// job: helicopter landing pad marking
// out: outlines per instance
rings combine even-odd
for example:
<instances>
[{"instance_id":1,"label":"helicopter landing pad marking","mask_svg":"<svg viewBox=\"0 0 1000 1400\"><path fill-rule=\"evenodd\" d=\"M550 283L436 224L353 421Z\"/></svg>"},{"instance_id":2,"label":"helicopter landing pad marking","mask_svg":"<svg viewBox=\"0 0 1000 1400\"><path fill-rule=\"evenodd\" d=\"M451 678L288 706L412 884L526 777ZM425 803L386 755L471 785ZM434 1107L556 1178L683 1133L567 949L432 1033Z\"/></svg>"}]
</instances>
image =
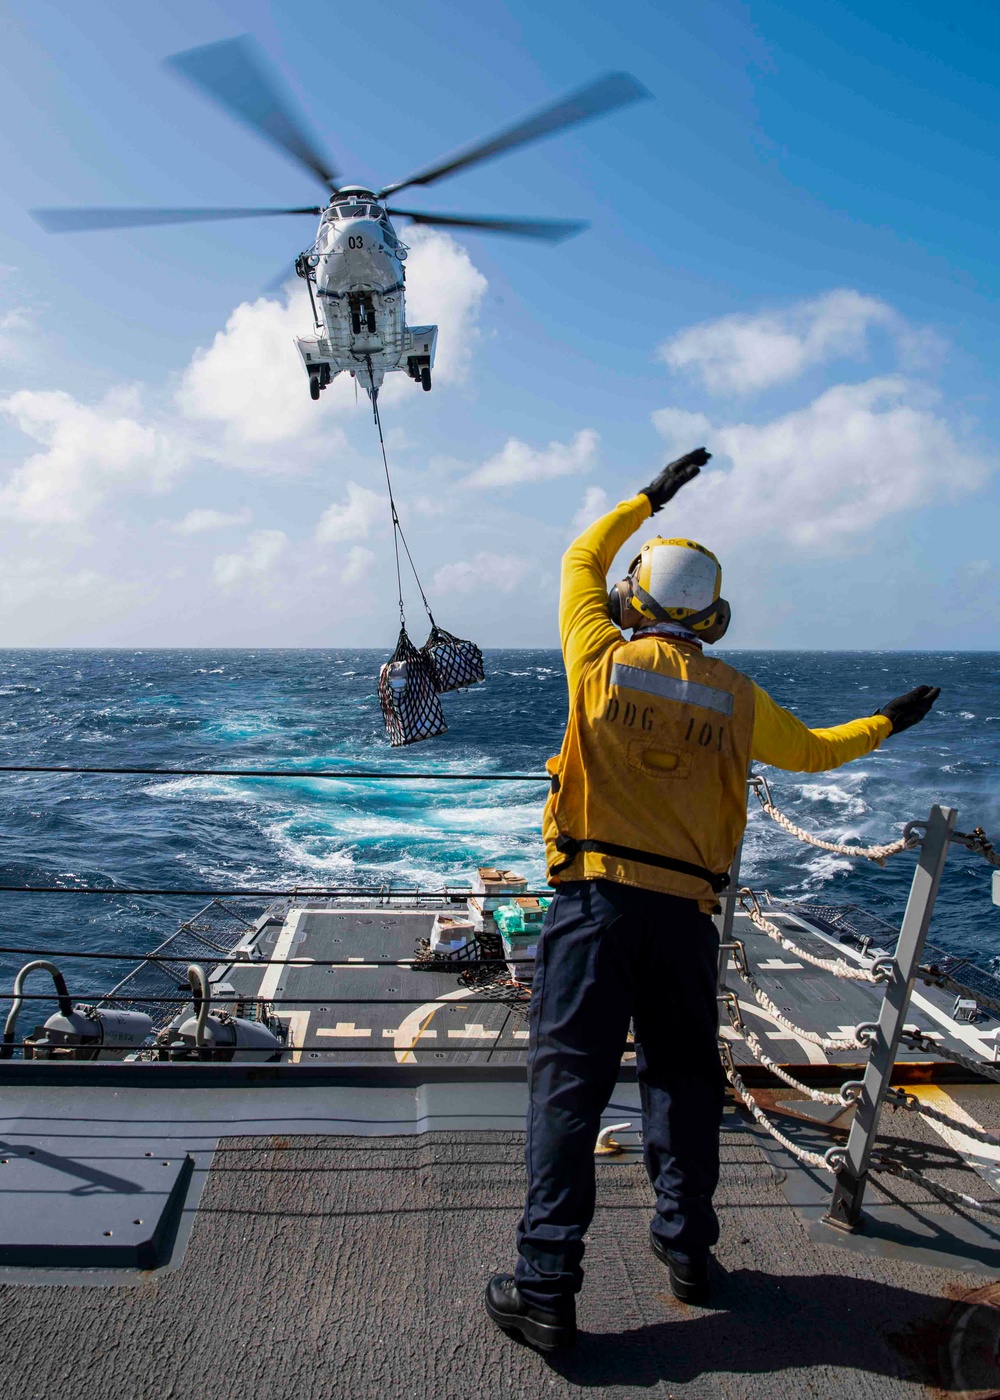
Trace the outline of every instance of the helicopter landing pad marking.
<instances>
[{"instance_id":1,"label":"helicopter landing pad marking","mask_svg":"<svg viewBox=\"0 0 1000 1400\"><path fill-rule=\"evenodd\" d=\"M415 1063L415 1058L412 1052L424 1034L430 1022L441 1007L449 1002L471 997L475 994L475 988L461 989L444 994L434 1002L423 1004L407 1015L398 1028L394 1042L395 1059L399 1063Z\"/></svg>"},{"instance_id":2,"label":"helicopter landing pad marking","mask_svg":"<svg viewBox=\"0 0 1000 1400\"><path fill-rule=\"evenodd\" d=\"M281 976L285 970L283 964L287 958L293 942L298 933L301 917L306 911L300 908L293 910L283 926L272 953L272 964L266 968L257 993L258 997L263 1001L273 1001Z\"/></svg>"},{"instance_id":3,"label":"helicopter landing pad marking","mask_svg":"<svg viewBox=\"0 0 1000 1400\"><path fill-rule=\"evenodd\" d=\"M801 1046L808 1062L812 1064L828 1064L828 1060L822 1049L812 1042L792 1034L784 1029L774 1016L756 1004L739 999L738 1004L741 1010L778 1028L775 1032L765 1032L770 1039L793 1039Z\"/></svg>"},{"instance_id":4,"label":"helicopter landing pad marking","mask_svg":"<svg viewBox=\"0 0 1000 1400\"><path fill-rule=\"evenodd\" d=\"M316 1029L316 1036L343 1038L369 1038L372 1033L370 1028L356 1028L355 1023L339 1022L333 1027L321 1027Z\"/></svg>"},{"instance_id":5,"label":"helicopter landing pad marking","mask_svg":"<svg viewBox=\"0 0 1000 1400\"><path fill-rule=\"evenodd\" d=\"M957 1126L953 1128L929 1118L923 1119L947 1145L962 1156L967 1165L979 1175L995 1194L1000 1195L1000 1132L997 1132L997 1146L991 1146L963 1134ZM906 1090L922 1102L945 1113L959 1124L982 1130L982 1126L951 1095L935 1085L914 1085Z\"/></svg>"},{"instance_id":6,"label":"helicopter landing pad marking","mask_svg":"<svg viewBox=\"0 0 1000 1400\"><path fill-rule=\"evenodd\" d=\"M482 1023L467 1023L462 1030L448 1030L448 1039L461 1039L495 1040L500 1036L498 1031L487 1031Z\"/></svg>"},{"instance_id":7,"label":"helicopter landing pad marking","mask_svg":"<svg viewBox=\"0 0 1000 1400\"><path fill-rule=\"evenodd\" d=\"M287 1023L288 1028L286 1045L288 1049L288 1058L290 1063L297 1063L301 1062L302 1046L306 1044L309 1022L311 1013L307 1010L295 1010L275 1012L277 1019Z\"/></svg>"}]
</instances>

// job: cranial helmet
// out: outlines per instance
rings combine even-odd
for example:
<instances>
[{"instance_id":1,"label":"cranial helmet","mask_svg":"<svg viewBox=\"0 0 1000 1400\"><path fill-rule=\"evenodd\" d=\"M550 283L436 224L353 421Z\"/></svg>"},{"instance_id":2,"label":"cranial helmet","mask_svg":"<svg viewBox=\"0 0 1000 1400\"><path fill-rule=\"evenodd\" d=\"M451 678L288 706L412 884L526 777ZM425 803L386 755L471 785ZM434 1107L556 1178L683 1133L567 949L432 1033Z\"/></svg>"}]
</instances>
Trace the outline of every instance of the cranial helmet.
<instances>
[{"instance_id":1,"label":"cranial helmet","mask_svg":"<svg viewBox=\"0 0 1000 1400\"><path fill-rule=\"evenodd\" d=\"M608 594L612 620L625 631L657 622L677 623L695 633L699 639L710 644L720 640L728 629L731 613L729 603L721 595L722 570L718 560L711 551L691 540L656 537L646 542L630 567L627 578L616 584Z\"/></svg>"}]
</instances>

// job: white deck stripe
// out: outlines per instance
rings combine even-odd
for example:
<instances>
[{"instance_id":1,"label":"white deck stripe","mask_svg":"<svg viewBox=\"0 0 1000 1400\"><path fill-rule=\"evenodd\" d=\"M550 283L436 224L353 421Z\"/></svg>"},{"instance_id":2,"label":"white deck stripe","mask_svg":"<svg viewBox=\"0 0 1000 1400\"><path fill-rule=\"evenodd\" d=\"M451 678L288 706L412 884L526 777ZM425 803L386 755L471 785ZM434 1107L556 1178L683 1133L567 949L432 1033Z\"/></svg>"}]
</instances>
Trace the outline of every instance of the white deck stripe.
<instances>
[{"instance_id":1,"label":"white deck stripe","mask_svg":"<svg viewBox=\"0 0 1000 1400\"><path fill-rule=\"evenodd\" d=\"M290 1063L297 1063L301 1062L302 1046L306 1045L310 1015L309 1010L294 1010L275 1012L277 1018L288 1023L288 1038L285 1044L292 1048L288 1058Z\"/></svg>"},{"instance_id":2,"label":"white deck stripe","mask_svg":"<svg viewBox=\"0 0 1000 1400\"><path fill-rule=\"evenodd\" d=\"M357 1028L354 1023L339 1022L333 1027L318 1027L315 1032L316 1036L341 1038L369 1038L372 1033L370 1028Z\"/></svg>"},{"instance_id":3,"label":"white deck stripe","mask_svg":"<svg viewBox=\"0 0 1000 1400\"><path fill-rule=\"evenodd\" d=\"M303 909L295 909L286 919L271 956L279 963L286 959L298 930L299 923L302 916L307 911ZM266 968L257 995L265 1001L273 1000L280 979L285 969L282 965L271 965Z\"/></svg>"}]
</instances>

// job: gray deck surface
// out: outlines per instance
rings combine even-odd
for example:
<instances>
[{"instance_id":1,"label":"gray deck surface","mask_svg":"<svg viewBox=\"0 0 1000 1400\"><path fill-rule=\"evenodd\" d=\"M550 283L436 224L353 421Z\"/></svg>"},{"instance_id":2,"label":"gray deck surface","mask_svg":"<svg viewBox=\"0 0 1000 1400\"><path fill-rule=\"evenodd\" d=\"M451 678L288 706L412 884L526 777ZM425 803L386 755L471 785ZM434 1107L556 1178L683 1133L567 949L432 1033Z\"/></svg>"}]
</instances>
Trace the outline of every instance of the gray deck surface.
<instances>
[{"instance_id":1,"label":"gray deck surface","mask_svg":"<svg viewBox=\"0 0 1000 1400\"><path fill-rule=\"evenodd\" d=\"M301 1062L368 1063L506 1063L523 1060L527 1040L526 1019L503 1004L482 1004L480 991L460 987L461 964L429 971L398 964L413 958L417 939L429 937L434 912L378 907L298 907L283 928L269 924L258 945L264 956L303 959L302 965L269 969L235 962L220 974L242 996L266 995L283 1015L290 1013L294 1057ZM761 934L741 912L736 919L735 935L744 942L759 986L797 1025L835 1037L848 1035L856 1024L877 1019L884 989L864 982L836 980L828 973L801 961ZM738 992L741 1012L777 1061L785 1063L860 1063L858 1051L824 1051L794 1036L758 1006L750 992L731 969L728 985ZM932 1007L945 1016L955 996L921 985L915 990L907 1020L960 1049L981 1051L979 1036L996 1028L996 1019L985 1015L964 1044L932 1013ZM774 915L801 948L825 958L844 956L840 944L804 928L785 912ZM752 1059L741 1037L724 1027L738 1062ZM401 1032L421 1006L419 1041L414 1045L415 1028ZM900 1058L913 1063L928 1060L920 1051L905 1051ZM448 913L463 914L464 905L441 904ZM370 999L398 999L394 1005ZM309 964L338 961L334 967Z\"/></svg>"},{"instance_id":2,"label":"gray deck surface","mask_svg":"<svg viewBox=\"0 0 1000 1400\"><path fill-rule=\"evenodd\" d=\"M598 1210L589 1240L578 1349L545 1359L498 1333L482 1312L481 1295L490 1272L510 1266L523 1186L522 1136L513 1132L433 1133L414 1138L282 1137L225 1139L216 1154L182 1265L126 1287L0 1286L0 1322L4 1337L5 1396L86 1395L89 1400L267 1398L547 1396L849 1397L986 1396L1000 1388L994 1349L1000 1336L1000 1286L977 1275L923 1267L899 1258L871 1257L811 1240L751 1134L741 1129L723 1134L724 1173L717 1199L722 1222L717 1293L712 1309L684 1307L668 1295L664 1271L646 1247L651 1193L637 1156L598 1164Z\"/></svg>"}]
</instances>

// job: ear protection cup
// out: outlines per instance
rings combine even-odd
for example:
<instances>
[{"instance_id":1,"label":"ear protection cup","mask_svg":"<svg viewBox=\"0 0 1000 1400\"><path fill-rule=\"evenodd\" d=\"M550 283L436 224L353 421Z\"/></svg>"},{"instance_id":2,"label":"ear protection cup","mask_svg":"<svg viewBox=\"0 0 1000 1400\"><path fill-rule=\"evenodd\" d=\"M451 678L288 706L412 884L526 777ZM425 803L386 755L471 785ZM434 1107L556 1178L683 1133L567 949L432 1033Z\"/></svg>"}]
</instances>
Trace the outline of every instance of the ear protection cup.
<instances>
[{"instance_id":1,"label":"ear protection cup","mask_svg":"<svg viewBox=\"0 0 1000 1400\"><path fill-rule=\"evenodd\" d=\"M714 644L721 640L728 630L731 619L731 610L730 605L726 599L720 597L715 602L716 619L710 627L701 630L696 633L700 640L708 644Z\"/></svg>"},{"instance_id":2,"label":"ear protection cup","mask_svg":"<svg viewBox=\"0 0 1000 1400\"><path fill-rule=\"evenodd\" d=\"M610 590L608 596L608 604L611 620L620 628L624 628L623 619L630 600L630 580L626 579L618 582Z\"/></svg>"}]
</instances>

